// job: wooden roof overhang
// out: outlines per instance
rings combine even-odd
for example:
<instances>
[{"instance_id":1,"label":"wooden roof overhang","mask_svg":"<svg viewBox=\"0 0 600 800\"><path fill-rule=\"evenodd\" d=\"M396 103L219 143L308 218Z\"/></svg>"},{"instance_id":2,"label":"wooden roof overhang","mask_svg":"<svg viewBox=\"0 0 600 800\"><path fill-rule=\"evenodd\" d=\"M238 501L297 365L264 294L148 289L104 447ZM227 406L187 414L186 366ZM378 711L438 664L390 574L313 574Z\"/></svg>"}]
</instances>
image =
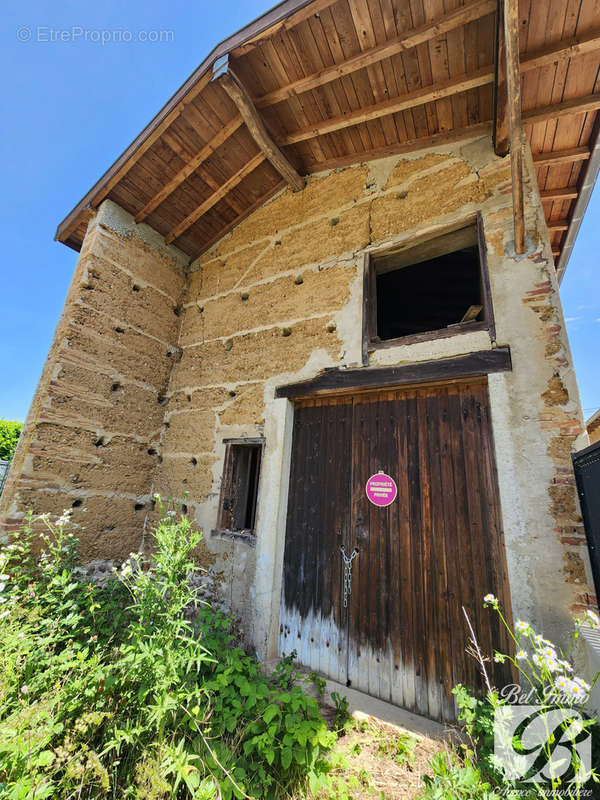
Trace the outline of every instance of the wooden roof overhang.
<instances>
[{"instance_id":1,"label":"wooden roof overhang","mask_svg":"<svg viewBox=\"0 0 600 800\"><path fill-rule=\"evenodd\" d=\"M217 46L166 105L57 228L56 239L78 250L82 244L90 212L108 197L172 242L194 259L287 183L300 191L306 174L490 132L499 155L512 151L513 193L516 250L523 251L521 130L530 142L557 269L562 276L600 164L600 14L597 0L464 0L461 0L287 0Z\"/></svg>"}]
</instances>

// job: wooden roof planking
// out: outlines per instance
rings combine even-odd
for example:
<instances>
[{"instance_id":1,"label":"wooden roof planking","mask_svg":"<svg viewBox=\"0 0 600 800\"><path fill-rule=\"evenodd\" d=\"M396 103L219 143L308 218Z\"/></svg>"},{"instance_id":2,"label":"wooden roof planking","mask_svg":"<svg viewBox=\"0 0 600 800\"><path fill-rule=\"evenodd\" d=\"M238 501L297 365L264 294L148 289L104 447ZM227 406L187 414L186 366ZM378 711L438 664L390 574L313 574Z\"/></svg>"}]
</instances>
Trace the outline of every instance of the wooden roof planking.
<instances>
[{"instance_id":1,"label":"wooden roof planking","mask_svg":"<svg viewBox=\"0 0 600 800\"><path fill-rule=\"evenodd\" d=\"M217 46L155 118L58 227L57 239L79 250L91 210L109 197L194 259L286 184L301 190L304 174L490 132L500 155L514 149L513 192L516 242L519 229L518 131L521 125L531 146L557 270L562 276L600 164L600 7L597 0L429 0L287 0Z\"/></svg>"}]
</instances>

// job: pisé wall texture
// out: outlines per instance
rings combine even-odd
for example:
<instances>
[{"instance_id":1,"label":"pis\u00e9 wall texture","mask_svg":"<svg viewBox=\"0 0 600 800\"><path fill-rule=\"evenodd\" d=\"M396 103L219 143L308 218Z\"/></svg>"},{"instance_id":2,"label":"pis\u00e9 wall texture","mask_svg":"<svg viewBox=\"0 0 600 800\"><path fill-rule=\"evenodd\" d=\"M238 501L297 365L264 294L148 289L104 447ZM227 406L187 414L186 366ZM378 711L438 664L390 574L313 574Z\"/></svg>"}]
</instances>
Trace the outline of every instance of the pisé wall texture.
<instances>
[{"instance_id":1,"label":"pis\u00e9 wall texture","mask_svg":"<svg viewBox=\"0 0 600 800\"><path fill-rule=\"evenodd\" d=\"M428 342L390 347L369 353L371 366L446 357L507 344L512 350L513 372L489 376L489 385L513 610L560 636L573 610L594 603L584 537L572 476L570 452L586 439L551 254L531 158L527 162L526 198L527 255L515 258L512 242L510 162L495 157L488 139L479 139L312 176L301 193L286 190L261 207L193 264L144 225L136 226L127 213L106 200L90 224L64 310L0 507L5 529L16 526L25 508L57 513L70 506L81 531L84 558L110 557L118 560L149 543L148 530L157 516L151 501L153 491L179 499L206 532L200 558L263 658L275 654L290 453L291 403L274 397L275 386L311 377L327 367L359 367L362 363L363 255L469 222L481 213L496 326L496 338L481 330ZM265 436L255 539L236 539L214 532L225 447L223 439L244 436Z\"/></svg>"}]
</instances>

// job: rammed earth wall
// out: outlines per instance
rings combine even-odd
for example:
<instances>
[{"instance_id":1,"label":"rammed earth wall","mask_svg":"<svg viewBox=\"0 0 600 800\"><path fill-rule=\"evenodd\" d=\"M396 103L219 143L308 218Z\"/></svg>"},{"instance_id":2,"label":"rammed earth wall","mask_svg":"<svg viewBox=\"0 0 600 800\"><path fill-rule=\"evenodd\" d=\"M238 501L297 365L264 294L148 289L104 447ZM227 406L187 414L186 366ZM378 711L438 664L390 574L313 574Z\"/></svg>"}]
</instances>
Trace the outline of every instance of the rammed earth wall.
<instances>
[{"instance_id":1,"label":"rammed earth wall","mask_svg":"<svg viewBox=\"0 0 600 800\"><path fill-rule=\"evenodd\" d=\"M147 541L147 530L155 517L150 498L153 491L179 498L206 533L200 556L233 610L238 613L262 658L275 654L291 441L292 405L285 399L274 400L275 386L312 377L325 368L362 366L363 255L482 216L496 328L495 340L486 330L376 351L369 356L371 366L446 357L506 345L511 348L513 372L489 375L489 388L514 615L530 619L552 635L563 636L572 610L594 602L584 539L572 477L569 452L585 441L581 410L533 164L529 157L525 195L528 253L514 258L509 161L495 158L488 139L479 139L312 176L303 192L282 191L192 264L144 225L136 226L126 213L107 200L91 222L65 307L1 504L5 527L14 527L25 508L56 512L75 503L74 520L81 525L84 558L121 558ZM255 542L214 535L226 437L265 436Z\"/></svg>"}]
</instances>

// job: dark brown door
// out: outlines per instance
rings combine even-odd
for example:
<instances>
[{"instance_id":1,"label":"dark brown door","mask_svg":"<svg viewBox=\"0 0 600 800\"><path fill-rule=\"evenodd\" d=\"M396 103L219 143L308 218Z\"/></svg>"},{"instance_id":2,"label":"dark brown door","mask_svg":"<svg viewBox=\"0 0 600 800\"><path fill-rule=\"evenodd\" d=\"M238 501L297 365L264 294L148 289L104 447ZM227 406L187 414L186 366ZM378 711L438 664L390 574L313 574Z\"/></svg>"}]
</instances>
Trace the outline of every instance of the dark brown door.
<instances>
[{"instance_id":1,"label":"dark brown door","mask_svg":"<svg viewBox=\"0 0 600 800\"><path fill-rule=\"evenodd\" d=\"M455 719L452 686L461 681L477 688L483 685L476 661L465 653L468 635L462 608L466 608L485 654L508 645L492 611L482 609L482 596L491 591L508 607L506 570L486 382L467 382L299 403L296 408L286 541L281 622L281 652L297 651L300 662L339 681L435 719ZM388 508L378 508L368 501L364 487L369 477L381 470L392 476L398 485L398 497ZM343 547L348 555L356 548L349 584L344 591ZM497 683L505 678L496 672Z\"/></svg>"}]
</instances>

